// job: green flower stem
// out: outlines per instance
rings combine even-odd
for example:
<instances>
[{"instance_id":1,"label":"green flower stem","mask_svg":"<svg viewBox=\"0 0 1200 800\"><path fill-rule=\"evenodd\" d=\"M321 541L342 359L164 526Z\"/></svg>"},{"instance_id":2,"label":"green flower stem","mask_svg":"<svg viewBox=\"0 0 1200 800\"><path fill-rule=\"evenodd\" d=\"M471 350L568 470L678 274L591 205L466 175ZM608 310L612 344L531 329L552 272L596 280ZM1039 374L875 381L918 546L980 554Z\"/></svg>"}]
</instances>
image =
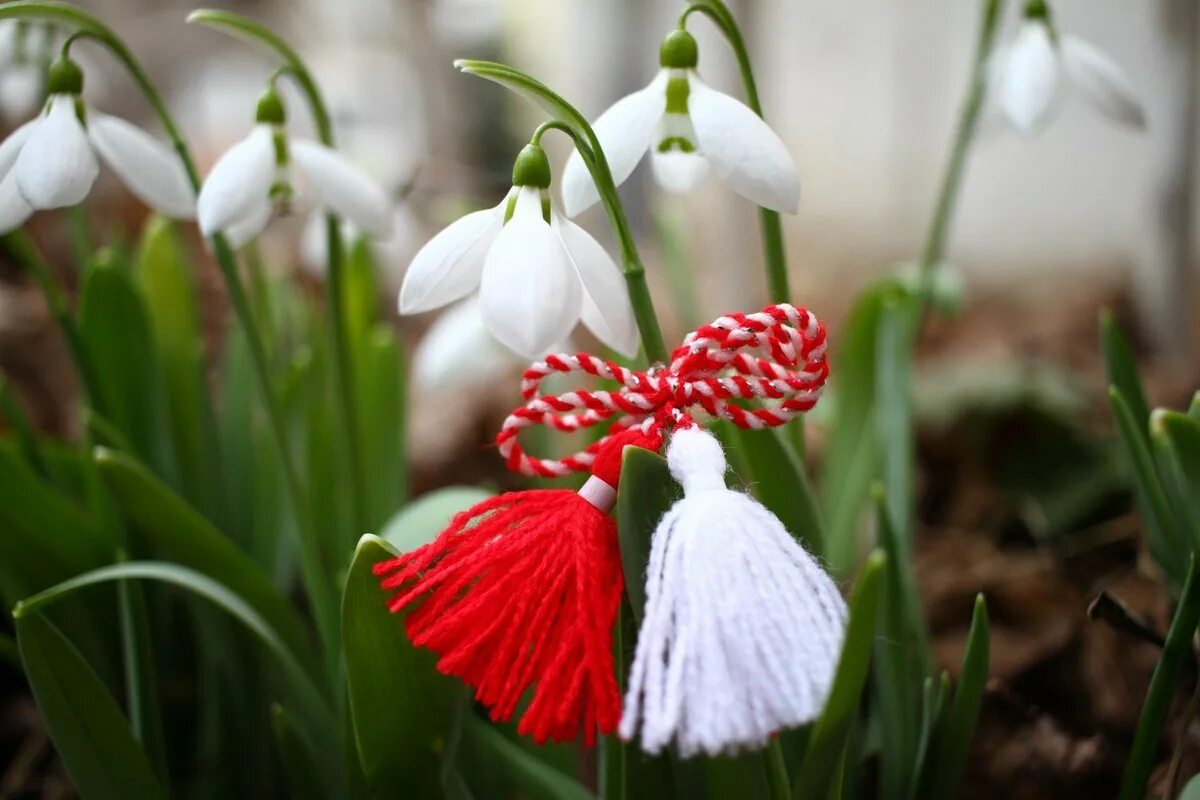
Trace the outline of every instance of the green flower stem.
<instances>
[{"instance_id":1,"label":"green flower stem","mask_svg":"<svg viewBox=\"0 0 1200 800\"><path fill-rule=\"evenodd\" d=\"M1152 675L1121 784L1118 800L1138 800L1145 795L1146 783L1157 760L1156 755L1163 725L1173 699L1180 670L1185 661L1192 657L1194 636L1200 619L1200 582L1196 575L1196 559L1192 556L1178 606L1168 632L1161 656Z\"/></svg>"},{"instance_id":2,"label":"green flower stem","mask_svg":"<svg viewBox=\"0 0 1200 800\"><path fill-rule=\"evenodd\" d=\"M681 29L685 27L687 18L693 13L700 13L710 18L727 40L736 58L747 104L760 118L764 116L748 52L744 39L733 15L721 0L698 0L687 7L680 17L679 24ZM792 302L780 214L776 211L760 207L759 213L770 300L774 303Z\"/></svg>"},{"instance_id":3,"label":"green flower stem","mask_svg":"<svg viewBox=\"0 0 1200 800\"><path fill-rule=\"evenodd\" d=\"M485 61L457 60L454 65L465 72L496 82L554 115L554 120L543 127L559 129L571 136L593 179L619 245L623 271L646 357L651 363L667 361L668 353L645 277L645 273L606 158L594 131L580 112L545 85L525 73L505 65Z\"/></svg>"},{"instance_id":4,"label":"green flower stem","mask_svg":"<svg viewBox=\"0 0 1200 800\"><path fill-rule=\"evenodd\" d=\"M977 129L987 90L988 65L998 30L1004 0L984 0L985 6L966 98L963 103L949 158L946 165L938 198L920 257L919 288L922 318L927 311L937 270L942 260L969 152Z\"/></svg>"},{"instance_id":5,"label":"green flower stem","mask_svg":"<svg viewBox=\"0 0 1200 800\"><path fill-rule=\"evenodd\" d=\"M791 781L789 777L785 759L779 738L776 736L771 739L765 751L766 767L769 791L771 800L791 800Z\"/></svg>"},{"instance_id":6,"label":"green flower stem","mask_svg":"<svg viewBox=\"0 0 1200 800\"><path fill-rule=\"evenodd\" d=\"M247 336L256 378L285 473L285 481L296 519L304 578L318 628L329 657L335 658L338 651L337 608L330 577L324 568L317 539L278 403L273 391L261 337L256 327L248 299L238 274L235 256L226 239L219 233L210 237L214 255L222 272L235 312ZM154 111L173 146L194 190L198 193L200 186L199 176L188 147L153 83L124 43L109 29L93 16L71 4L54 0L14 0L0 6L0 19L14 18L41 19L61 24L75 30L72 41L85 35L105 46L128 71Z\"/></svg>"},{"instance_id":7,"label":"green flower stem","mask_svg":"<svg viewBox=\"0 0 1200 800\"><path fill-rule=\"evenodd\" d=\"M331 348L336 376L335 389L343 438L346 442L351 492L351 509L355 538L368 530L366 490L357 391L344 308L345 250L340 231L340 220L336 215L327 213L325 218L327 257L327 311L330 320ZM272 77L272 85L279 76L286 75L294 78L306 101L315 125L319 142L328 147L334 147L333 127L327 105L311 74L298 54L288 43L267 27L239 14L217 10L199 9L188 15L188 22L207 25L238 35L266 48L282 61L283 65Z\"/></svg>"},{"instance_id":8,"label":"green flower stem","mask_svg":"<svg viewBox=\"0 0 1200 800\"><path fill-rule=\"evenodd\" d=\"M73 315L66 295L52 274L49 266L29 236L19 228L2 237L6 248L22 265L38 285L62 334L78 375L86 405L103 414L103 400L98 389L99 385L88 353Z\"/></svg>"}]
</instances>

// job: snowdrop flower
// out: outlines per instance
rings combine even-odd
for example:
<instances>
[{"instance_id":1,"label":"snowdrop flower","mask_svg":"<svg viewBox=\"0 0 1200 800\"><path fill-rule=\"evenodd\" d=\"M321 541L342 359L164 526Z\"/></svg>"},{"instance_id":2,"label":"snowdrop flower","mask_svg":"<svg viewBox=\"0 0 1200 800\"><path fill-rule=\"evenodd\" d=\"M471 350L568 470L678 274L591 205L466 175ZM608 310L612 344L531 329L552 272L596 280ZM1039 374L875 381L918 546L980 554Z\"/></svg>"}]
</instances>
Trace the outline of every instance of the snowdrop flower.
<instances>
[{"instance_id":1,"label":"snowdrop flower","mask_svg":"<svg viewBox=\"0 0 1200 800\"><path fill-rule=\"evenodd\" d=\"M0 20L0 109L6 116L25 118L35 111L41 96L44 73L43 63L37 54L30 52L30 39L31 25L27 20ZM48 42L49 32L46 36Z\"/></svg>"},{"instance_id":2,"label":"snowdrop flower","mask_svg":"<svg viewBox=\"0 0 1200 800\"><path fill-rule=\"evenodd\" d=\"M695 187L705 178L710 167L732 190L762 207L794 214L798 207L799 181L795 165L783 142L758 115L740 101L707 86L697 75L698 51L695 39L684 30L676 30L666 37L660 52L661 71L647 87L618 101L592 124L617 184L624 183L647 151L656 181L668 191L683 192ZM575 152L567 163L563 193L566 212L573 217L600 199L581 157Z\"/></svg>"},{"instance_id":3,"label":"snowdrop flower","mask_svg":"<svg viewBox=\"0 0 1200 800\"><path fill-rule=\"evenodd\" d=\"M550 201L551 170L544 150L534 141L522 150L514 165L512 189L497 207L469 214L443 230L418 252L407 272L399 297L400 314L413 314L437 308L479 290L484 321L491 334L506 347L531 360L542 357L581 321L607 346L629 356L637 351L637 330L622 274L607 253L587 232L559 214Z\"/></svg>"},{"instance_id":4,"label":"snowdrop flower","mask_svg":"<svg viewBox=\"0 0 1200 800\"><path fill-rule=\"evenodd\" d=\"M460 390L484 387L522 369L527 362L497 341L489 332L485 325L480 297L476 294L451 306L441 314L428 330L414 351L412 368L414 384L422 391L445 390Z\"/></svg>"},{"instance_id":5,"label":"snowdrop flower","mask_svg":"<svg viewBox=\"0 0 1200 800\"><path fill-rule=\"evenodd\" d=\"M98 154L135 195L158 212L174 218L193 218L195 203L192 187L181 163L170 148L129 122L101 113L86 105L82 98L83 74L77 65L64 56L51 65L47 79L48 99L40 116L16 129L0 146L0 234L18 228L34 211L77 205L89 192L99 172Z\"/></svg>"},{"instance_id":6,"label":"snowdrop flower","mask_svg":"<svg viewBox=\"0 0 1200 800\"><path fill-rule=\"evenodd\" d=\"M1053 24L1048 7L1043 0L1029 0L1024 11L1024 19L1014 40L993 58L990 80L1001 110L1022 134L1031 135L1043 127L1061 104L1064 87L1062 77L1064 72L1069 87L1102 115L1123 126L1140 130L1145 124L1144 111L1123 70L1105 54L1090 44L1074 36L1060 35Z\"/></svg>"},{"instance_id":7,"label":"snowdrop flower","mask_svg":"<svg viewBox=\"0 0 1200 800\"><path fill-rule=\"evenodd\" d=\"M386 194L371 177L335 150L313 141L288 137L284 127L286 116L281 98L272 86L260 97L256 113L256 124L249 135L229 149L214 165L200 192L197 208L199 225L205 237L222 232L234 247L240 247L262 232L278 208L289 209L296 194L293 184L294 173L302 174L319 204L352 222L360 229L376 236L386 236L390 226L390 205Z\"/></svg>"}]
</instances>

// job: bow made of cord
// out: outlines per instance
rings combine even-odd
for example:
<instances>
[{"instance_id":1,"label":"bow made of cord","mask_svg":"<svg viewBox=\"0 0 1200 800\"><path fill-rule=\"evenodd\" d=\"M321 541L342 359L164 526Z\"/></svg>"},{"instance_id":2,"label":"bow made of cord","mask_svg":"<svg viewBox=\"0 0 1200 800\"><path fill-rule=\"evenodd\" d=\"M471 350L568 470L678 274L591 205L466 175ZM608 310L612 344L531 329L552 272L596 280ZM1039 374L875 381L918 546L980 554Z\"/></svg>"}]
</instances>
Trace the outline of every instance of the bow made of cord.
<instances>
[{"instance_id":1,"label":"bow made of cord","mask_svg":"<svg viewBox=\"0 0 1200 800\"><path fill-rule=\"evenodd\" d=\"M819 398L828 374L825 326L808 310L778 303L753 314L728 314L688 334L672 355L669 366L656 365L645 371L636 371L586 353L551 355L531 365L524 373L521 391L526 403L508 416L494 440L509 469L530 476L555 477L590 469L599 448L614 435L637 425L650 434L690 423L688 413L694 406L747 430L778 426L813 407ZM524 452L517 439L520 428L539 424L570 433L615 418L606 435L583 450L560 460L539 459ZM541 381L553 373L584 373L621 384L617 390L575 390L556 395L538 395ZM766 406L745 408L735 400L765 400Z\"/></svg>"}]
</instances>

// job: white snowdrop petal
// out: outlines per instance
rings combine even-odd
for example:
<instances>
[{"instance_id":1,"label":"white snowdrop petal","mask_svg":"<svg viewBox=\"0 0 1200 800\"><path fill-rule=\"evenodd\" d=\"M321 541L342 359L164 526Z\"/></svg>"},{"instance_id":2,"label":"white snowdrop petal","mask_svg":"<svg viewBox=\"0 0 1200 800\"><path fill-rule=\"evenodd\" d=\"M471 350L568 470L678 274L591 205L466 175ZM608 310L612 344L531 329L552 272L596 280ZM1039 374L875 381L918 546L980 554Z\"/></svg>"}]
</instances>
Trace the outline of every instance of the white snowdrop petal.
<instances>
[{"instance_id":1,"label":"white snowdrop petal","mask_svg":"<svg viewBox=\"0 0 1200 800\"><path fill-rule=\"evenodd\" d=\"M1060 89L1059 62L1057 53L1045 25L1037 21L1026 21L1007 50L1003 64L997 67L999 84L997 99L1000 107L1019 131L1027 135L1037 132L1050 117L1055 108Z\"/></svg>"},{"instance_id":2,"label":"white snowdrop petal","mask_svg":"<svg viewBox=\"0 0 1200 800\"><path fill-rule=\"evenodd\" d=\"M519 368L523 361L497 341L488 331L484 322L481 304L477 294L450 307L438 317L417 346L413 356L413 381L421 391L462 389L484 386Z\"/></svg>"},{"instance_id":3,"label":"white snowdrop petal","mask_svg":"<svg viewBox=\"0 0 1200 800\"><path fill-rule=\"evenodd\" d=\"M265 195L259 202L250 208L238 219L224 228L223 232L230 246L237 249L247 244L261 234L269 222L274 212L273 205Z\"/></svg>"},{"instance_id":4,"label":"white snowdrop petal","mask_svg":"<svg viewBox=\"0 0 1200 800\"><path fill-rule=\"evenodd\" d=\"M22 119L36 112L42 97L42 74L38 67L30 64L8 66L0 70L0 111L13 118Z\"/></svg>"},{"instance_id":5,"label":"white snowdrop petal","mask_svg":"<svg viewBox=\"0 0 1200 800\"><path fill-rule=\"evenodd\" d=\"M502 226L508 197L497 206L466 215L445 228L417 252L405 275L399 298L399 313L413 314L431 310L464 297L478 288L485 258L488 250Z\"/></svg>"},{"instance_id":6,"label":"white snowdrop petal","mask_svg":"<svg viewBox=\"0 0 1200 800\"><path fill-rule=\"evenodd\" d=\"M1117 123L1136 129L1145 128L1145 113L1133 87L1121 67L1096 47L1074 36L1064 36L1061 40L1062 61L1069 78L1087 102L1102 114Z\"/></svg>"},{"instance_id":7,"label":"white snowdrop petal","mask_svg":"<svg viewBox=\"0 0 1200 800\"><path fill-rule=\"evenodd\" d=\"M171 148L140 128L122 119L90 110L87 129L89 137L96 151L136 196L153 209L166 216L181 219L190 219L195 217L195 194L187 175L177 155Z\"/></svg>"},{"instance_id":8,"label":"white snowdrop petal","mask_svg":"<svg viewBox=\"0 0 1200 800\"><path fill-rule=\"evenodd\" d=\"M34 211L25 201L18 190L16 175L10 173L0 181L0 234L5 234L21 226Z\"/></svg>"},{"instance_id":9,"label":"white snowdrop petal","mask_svg":"<svg viewBox=\"0 0 1200 800\"><path fill-rule=\"evenodd\" d=\"M635 356L638 349L638 332L624 277L616 264L604 249L588 232L569 220L555 214L553 226L561 240L568 258L580 277L584 290L582 305L582 322L607 346L627 357Z\"/></svg>"},{"instance_id":10,"label":"white snowdrop petal","mask_svg":"<svg viewBox=\"0 0 1200 800\"><path fill-rule=\"evenodd\" d=\"M28 140L31 133L41 121L41 118L36 118L25 123L16 129L0 143L0 177L5 176L9 173L16 161L23 147Z\"/></svg>"},{"instance_id":11,"label":"white snowdrop petal","mask_svg":"<svg viewBox=\"0 0 1200 800\"><path fill-rule=\"evenodd\" d=\"M202 232L207 236L217 232L230 233L235 226L244 235L251 214L261 215L263 204L267 201L276 175L275 153L272 129L266 125L256 125L247 137L226 151L216 163L203 184L197 202L197 217Z\"/></svg>"},{"instance_id":12,"label":"white snowdrop petal","mask_svg":"<svg viewBox=\"0 0 1200 800\"><path fill-rule=\"evenodd\" d=\"M290 145L291 156L310 182L313 189L324 205L350 220L361 229L379 237L387 236L391 222L391 204L387 195L380 185L363 170L337 151L318 143L305 140L291 140Z\"/></svg>"},{"instance_id":13,"label":"white snowdrop petal","mask_svg":"<svg viewBox=\"0 0 1200 800\"><path fill-rule=\"evenodd\" d=\"M601 145L615 183L619 185L627 179L652 143L656 127L665 110L668 70L662 70L646 88L622 98L597 118L592 126ZM570 216L575 216L598 201L599 196L592 179L579 153L575 150L568 160L563 177L562 193L565 212Z\"/></svg>"},{"instance_id":14,"label":"white snowdrop petal","mask_svg":"<svg viewBox=\"0 0 1200 800\"><path fill-rule=\"evenodd\" d=\"M689 112L701 154L712 164L714 170L731 189L760 206L785 213L796 213L799 201L799 180L795 164L785 145L775 132L747 106L730 96L707 87L694 73L689 78L690 92L688 100Z\"/></svg>"},{"instance_id":15,"label":"white snowdrop petal","mask_svg":"<svg viewBox=\"0 0 1200 800\"><path fill-rule=\"evenodd\" d=\"M35 209L50 209L75 205L84 199L94 183L99 167L84 129L76 113L75 97L70 95L54 95L49 100L49 109L29 136L19 155L14 168L19 189L26 202Z\"/></svg>"},{"instance_id":16,"label":"white snowdrop petal","mask_svg":"<svg viewBox=\"0 0 1200 800\"><path fill-rule=\"evenodd\" d=\"M498 234L486 257L481 282L481 295L485 322L492 335L509 349L530 360L542 357L567 336L580 319L583 291L579 277L567 258L562 242L542 216L540 194L536 189L525 187L519 192L515 214Z\"/></svg>"},{"instance_id":17,"label":"white snowdrop petal","mask_svg":"<svg viewBox=\"0 0 1200 800\"><path fill-rule=\"evenodd\" d=\"M709 172L708 162L698 153L688 153L677 150L663 152L654 151L651 155L651 165L656 183L669 192L682 194L692 190L704 182Z\"/></svg>"}]
</instances>

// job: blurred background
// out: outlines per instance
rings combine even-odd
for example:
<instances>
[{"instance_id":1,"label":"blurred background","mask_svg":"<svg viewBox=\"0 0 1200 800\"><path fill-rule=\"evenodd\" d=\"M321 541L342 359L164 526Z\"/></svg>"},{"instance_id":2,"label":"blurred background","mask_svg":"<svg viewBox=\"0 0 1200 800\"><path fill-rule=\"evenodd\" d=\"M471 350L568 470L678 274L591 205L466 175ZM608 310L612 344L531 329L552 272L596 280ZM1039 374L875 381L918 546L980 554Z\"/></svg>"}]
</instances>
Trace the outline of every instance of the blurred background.
<instances>
[{"instance_id":1,"label":"blurred background","mask_svg":"<svg viewBox=\"0 0 1200 800\"><path fill-rule=\"evenodd\" d=\"M1110 307L1136 342L1152 403L1183 407L1200 381L1195 301L1198 6L1193 0L1063 0L1054 5L1058 26L1099 46L1125 68L1147 111L1148 127L1140 134L1112 127L1081 103L1069 101L1042 135L1021 138L988 109L971 161L949 248L946 289L958 311L931 324L921 340L916 403L921 461L917 571L940 665L957 665L974 592L987 591L994 619L992 682L967 778L971 797L999 796L986 787L1017 786L1018 798L1092 789L1106 796L1119 772L1156 651L1085 617L1088 603L1100 590L1113 591L1161 632L1169 612L1158 576L1140 558L1141 532L1111 440L1096 333L1097 312ZM256 16L297 45L332 104L338 144L390 190L397 201L394 236L375 247L390 301L416 248L462 212L495 204L509 184L512 159L541 117L508 93L451 69L457 56L506 61L544 80L591 118L654 76L659 44L682 8L675 0L266 0L212 5ZM916 258L933 205L975 41L979 4L952 0L742 0L730 3L748 38L767 120L790 146L803 188L799 216L784 218L794 297L829 321L833 343L858 289ZM721 312L761 307L766 298L755 209L713 180L685 198L663 196L642 166L623 190L670 341ZM239 42L183 22L194 3L171 0L91 0L83 4L121 33L163 91L203 169L247 131L273 63ZM520 361L513 356L468 392L433 357L409 384L414 491L452 482L507 481L487 444L498 420L514 404ZM0 365L39 428L62 437L77 437L72 371L43 298L14 264L0 264ZM11 672L0 708L0 796L52 796L69 790L55 772L29 696ZM85 228L66 215L37 215L31 230L55 263L66 262L87 240L134 239L147 212L104 172ZM273 225L261 244L264 264L320 293L322 249L303 207L284 225ZM104 53L83 42L72 51L87 65L86 96L94 106L155 127L142 98ZM711 85L740 97L735 62L714 29L696 16L701 73ZM218 362L229 317L215 265L202 274L211 363ZM33 113L18 80L0 79L0 115L7 131ZM415 361L434 314L397 321ZM606 221L597 207L580 221L613 250ZM1015 29L1020 4L1008 3L1002 41ZM293 129L312 129L298 100L292 101ZM561 168L567 143L550 137L552 161ZM820 406L813 427L813 457L821 457ZM1164 749L1187 732L1169 730Z\"/></svg>"}]
</instances>

